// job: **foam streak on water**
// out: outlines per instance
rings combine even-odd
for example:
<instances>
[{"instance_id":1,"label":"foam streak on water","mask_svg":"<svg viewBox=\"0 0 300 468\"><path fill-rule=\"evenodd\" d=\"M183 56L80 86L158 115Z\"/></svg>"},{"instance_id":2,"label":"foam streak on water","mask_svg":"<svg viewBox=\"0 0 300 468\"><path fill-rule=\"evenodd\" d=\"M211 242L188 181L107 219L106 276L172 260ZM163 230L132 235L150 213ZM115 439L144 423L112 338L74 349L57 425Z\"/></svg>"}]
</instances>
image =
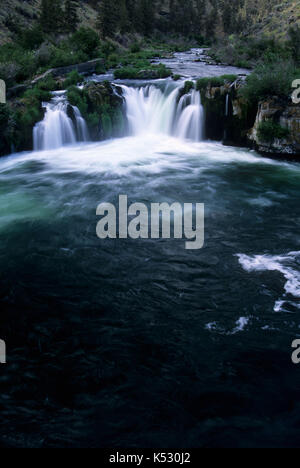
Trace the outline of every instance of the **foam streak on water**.
<instances>
[{"instance_id":1,"label":"foam streak on water","mask_svg":"<svg viewBox=\"0 0 300 468\"><path fill-rule=\"evenodd\" d=\"M283 298L277 301L274 307L274 312L280 312L286 303L290 303L288 296L292 296L297 299L300 299L300 277L299 266L296 265L296 261L300 258L300 251L292 252L285 255L274 256L268 255L258 255L251 257L240 253L238 256L240 263L247 272L264 271L280 272L286 280L285 287L286 294ZM300 308L300 304L292 302L295 307Z\"/></svg>"}]
</instances>

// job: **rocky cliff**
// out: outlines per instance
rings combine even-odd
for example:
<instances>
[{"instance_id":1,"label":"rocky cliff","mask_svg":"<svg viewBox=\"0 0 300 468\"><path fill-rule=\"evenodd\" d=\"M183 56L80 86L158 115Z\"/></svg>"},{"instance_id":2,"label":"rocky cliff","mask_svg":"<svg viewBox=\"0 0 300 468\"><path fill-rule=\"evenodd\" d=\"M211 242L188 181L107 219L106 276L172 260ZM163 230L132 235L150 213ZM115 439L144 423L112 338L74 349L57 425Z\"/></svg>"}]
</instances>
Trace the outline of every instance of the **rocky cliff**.
<instances>
[{"instance_id":1,"label":"rocky cliff","mask_svg":"<svg viewBox=\"0 0 300 468\"><path fill-rule=\"evenodd\" d=\"M300 105L293 104L292 102L283 101L277 97L273 97L259 104L256 120L254 126L248 134L249 140L254 143L258 150L263 153L300 155ZM266 122L273 124L278 128L287 129L286 135L282 136L281 138L271 134L269 138L261 134L260 129L261 124Z\"/></svg>"},{"instance_id":2,"label":"rocky cliff","mask_svg":"<svg viewBox=\"0 0 300 468\"><path fill-rule=\"evenodd\" d=\"M292 156L300 158L300 105L293 104L290 98L283 99L275 96L271 97L256 105L249 105L246 100L240 97L239 90L244 84L244 79L240 78L233 83L227 82L223 86L215 87L208 84L206 88L201 90L202 100L206 115L206 134L209 139L222 140L225 145L242 145L252 147L262 153L277 156Z\"/></svg>"}]
</instances>

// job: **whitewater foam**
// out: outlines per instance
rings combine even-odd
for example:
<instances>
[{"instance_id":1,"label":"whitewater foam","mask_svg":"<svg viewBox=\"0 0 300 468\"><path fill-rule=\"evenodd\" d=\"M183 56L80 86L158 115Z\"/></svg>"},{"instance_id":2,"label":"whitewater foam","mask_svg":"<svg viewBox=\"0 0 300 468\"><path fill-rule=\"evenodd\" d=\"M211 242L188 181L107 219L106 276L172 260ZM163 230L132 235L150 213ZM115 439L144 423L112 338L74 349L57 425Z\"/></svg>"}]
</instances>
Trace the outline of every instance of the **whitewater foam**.
<instances>
[{"instance_id":1,"label":"whitewater foam","mask_svg":"<svg viewBox=\"0 0 300 468\"><path fill-rule=\"evenodd\" d=\"M126 108L126 112L130 134L136 136L150 134L159 134L172 135L181 139L188 139L197 142L203 140L204 130L204 111L201 102L201 97L200 93L194 89L189 93L180 98L179 93L179 86L172 90L168 88L164 91L153 85L136 88L122 85Z\"/></svg>"},{"instance_id":2,"label":"whitewater foam","mask_svg":"<svg viewBox=\"0 0 300 468\"><path fill-rule=\"evenodd\" d=\"M280 272L286 280L285 287L285 295L277 301L274 306L274 311L277 312L283 311L285 304L290 304L297 308L300 308L300 304L290 300L288 296L292 296L298 300L300 297L300 273L298 269L296 263L300 255L300 251L294 251L296 252L291 252L285 255L274 256L268 255L257 255L252 257L244 254L238 254L239 261L245 271L249 272L262 271L272 271Z\"/></svg>"}]
</instances>

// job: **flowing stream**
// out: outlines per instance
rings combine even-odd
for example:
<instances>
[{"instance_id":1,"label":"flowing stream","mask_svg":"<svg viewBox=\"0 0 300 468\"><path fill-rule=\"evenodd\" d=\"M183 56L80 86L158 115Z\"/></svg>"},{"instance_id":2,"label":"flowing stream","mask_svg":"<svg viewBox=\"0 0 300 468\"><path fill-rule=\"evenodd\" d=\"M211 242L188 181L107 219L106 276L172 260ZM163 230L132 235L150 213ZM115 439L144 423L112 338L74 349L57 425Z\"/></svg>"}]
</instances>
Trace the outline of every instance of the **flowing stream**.
<instances>
[{"instance_id":1,"label":"flowing stream","mask_svg":"<svg viewBox=\"0 0 300 468\"><path fill-rule=\"evenodd\" d=\"M127 137L90 143L85 123L78 110L74 110L75 121L68 116L67 103L63 94L56 94L47 106L44 120L34 129L35 151L0 159L0 300L2 319L2 336L6 336L11 364L3 381L0 404L3 409L3 426L11 429L5 443L68 446L185 447L226 445L277 444L277 440L293 444L294 405L299 390L299 371L290 363L291 342L300 335L299 284L300 164L268 160L249 150L222 146L219 142L206 141L203 130L204 116L199 93L194 91L179 99L177 86L169 86L167 81L163 88L154 82L141 87L122 84L129 130ZM118 203L119 194L127 194L130 202L205 203L205 247L199 251L186 251L182 240L99 240L96 235L96 206L102 202Z\"/></svg>"}]
</instances>

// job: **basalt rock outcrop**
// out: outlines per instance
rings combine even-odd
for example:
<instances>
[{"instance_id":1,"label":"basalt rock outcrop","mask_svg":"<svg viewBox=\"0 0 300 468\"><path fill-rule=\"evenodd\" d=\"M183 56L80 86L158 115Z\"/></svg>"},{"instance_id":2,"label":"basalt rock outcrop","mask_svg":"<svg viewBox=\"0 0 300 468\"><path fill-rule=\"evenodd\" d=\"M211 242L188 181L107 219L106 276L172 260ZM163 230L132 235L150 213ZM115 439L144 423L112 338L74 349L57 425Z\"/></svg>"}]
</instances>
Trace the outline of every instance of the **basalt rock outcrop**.
<instances>
[{"instance_id":1,"label":"basalt rock outcrop","mask_svg":"<svg viewBox=\"0 0 300 468\"><path fill-rule=\"evenodd\" d=\"M202 103L205 109L206 121L206 138L217 140L222 140L225 145L246 146L254 148L262 154L277 156L291 156L296 158L300 158L300 106L293 103L290 98L283 99L275 96L266 99L257 105L251 104L241 97L239 91L245 82L243 78L240 78L232 83L226 83L222 86L211 86L209 83L206 88L201 90ZM266 139L260 129L260 125L265 122L271 124L276 128L282 130L281 135L277 136L275 131L273 136Z\"/></svg>"},{"instance_id":2,"label":"basalt rock outcrop","mask_svg":"<svg viewBox=\"0 0 300 468\"><path fill-rule=\"evenodd\" d=\"M224 144L229 145L243 146L247 144L248 138L247 134L254 124L256 115L256 108L247 104L239 95L239 90L244 84L244 78L242 77L233 82L228 81L223 86L213 86L209 83L205 89L200 89L202 101L205 111L205 134L208 139L217 140L222 140Z\"/></svg>"},{"instance_id":3,"label":"basalt rock outcrop","mask_svg":"<svg viewBox=\"0 0 300 468\"><path fill-rule=\"evenodd\" d=\"M255 123L248 135L249 139L261 153L268 153L282 155L300 155L300 105L293 104L291 100L282 100L277 97L273 97L259 104L257 115ZM262 122L273 122L282 128L288 130L288 134L284 138L279 138L274 135L274 140L268 141L262 137L259 131L259 128Z\"/></svg>"}]
</instances>

